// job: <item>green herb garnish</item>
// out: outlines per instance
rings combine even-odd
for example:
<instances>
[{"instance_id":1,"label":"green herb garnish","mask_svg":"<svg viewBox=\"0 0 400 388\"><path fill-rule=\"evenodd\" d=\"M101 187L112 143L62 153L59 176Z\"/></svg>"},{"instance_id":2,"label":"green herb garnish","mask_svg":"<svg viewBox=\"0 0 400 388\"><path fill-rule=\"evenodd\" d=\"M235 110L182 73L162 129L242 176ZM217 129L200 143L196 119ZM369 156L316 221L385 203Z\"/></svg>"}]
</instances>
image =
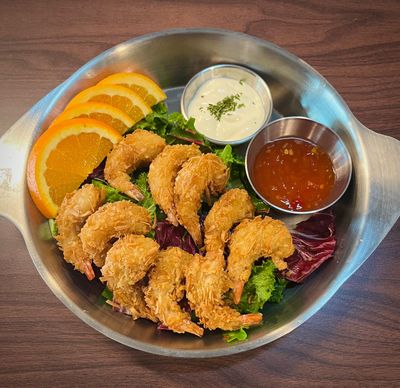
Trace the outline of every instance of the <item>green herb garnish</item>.
<instances>
[{"instance_id":1,"label":"green herb garnish","mask_svg":"<svg viewBox=\"0 0 400 388\"><path fill-rule=\"evenodd\" d=\"M215 117L218 121L220 121L223 115L236 110L245 106L244 105L243 103L238 103L239 100L240 102L240 94L238 93L230 96L228 96L223 99L215 104L209 104L207 108L211 115Z\"/></svg>"}]
</instances>

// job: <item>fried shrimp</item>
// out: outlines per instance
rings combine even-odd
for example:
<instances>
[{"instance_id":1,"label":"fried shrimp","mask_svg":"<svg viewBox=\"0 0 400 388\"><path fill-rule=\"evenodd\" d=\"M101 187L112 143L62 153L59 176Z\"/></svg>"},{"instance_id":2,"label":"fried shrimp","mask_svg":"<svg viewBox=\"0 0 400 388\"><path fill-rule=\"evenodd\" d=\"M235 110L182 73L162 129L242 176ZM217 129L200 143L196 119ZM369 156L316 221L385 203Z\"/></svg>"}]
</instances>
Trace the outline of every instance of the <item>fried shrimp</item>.
<instances>
[{"instance_id":1,"label":"fried shrimp","mask_svg":"<svg viewBox=\"0 0 400 388\"><path fill-rule=\"evenodd\" d=\"M200 155L201 153L198 146L194 144L189 145L180 145L166 146L162 152L156 157L150 165L148 177L149 186L154 200L167 215L167 220L177 227L178 223L174 205L174 187L175 179L183 163L191 157Z\"/></svg>"},{"instance_id":2,"label":"fried shrimp","mask_svg":"<svg viewBox=\"0 0 400 388\"><path fill-rule=\"evenodd\" d=\"M223 194L213 206L205 219L205 247L207 253L214 252L223 254L225 244L227 240L229 231L235 223L237 223L246 218L254 218L254 206L246 190L242 189L232 189Z\"/></svg>"},{"instance_id":3,"label":"fried shrimp","mask_svg":"<svg viewBox=\"0 0 400 388\"><path fill-rule=\"evenodd\" d=\"M219 328L225 330L234 330L259 324L262 320L262 314L258 313L246 314L242 315L236 310L228 306L223 297L226 292L229 288L229 284L226 273L223 269L225 264L223 255L219 254L208 254L205 258L195 254L192 262L187 271L186 276L186 295L189 301L191 308L195 310L195 313L204 327L213 330Z\"/></svg>"},{"instance_id":4,"label":"fried shrimp","mask_svg":"<svg viewBox=\"0 0 400 388\"><path fill-rule=\"evenodd\" d=\"M213 195L223 192L229 178L229 170L219 157L213 154L203 154L205 155L195 156L191 158L183 164L182 168L178 173L175 181L174 192L176 213L179 223L186 228L198 246L202 245L202 238L199 220L198 211L200 207L203 193L209 198L211 193Z\"/></svg>"},{"instance_id":5,"label":"fried shrimp","mask_svg":"<svg viewBox=\"0 0 400 388\"><path fill-rule=\"evenodd\" d=\"M280 270L286 269L287 265L284 259L290 256L294 251L291 234L283 222L267 217L263 218L259 216L251 220L244 220L237 226L231 236L229 245L230 251L227 261L227 268L228 274L233 286L233 299L235 303L239 303L243 290L244 285L250 276L253 263L259 258L264 257L270 257L275 265Z\"/></svg>"},{"instance_id":6,"label":"fried shrimp","mask_svg":"<svg viewBox=\"0 0 400 388\"><path fill-rule=\"evenodd\" d=\"M145 302L143 289L144 287L143 281L141 281L132 286L128 286L123 288L118 288L113 291L113 303L123 308L123 310L127 310L131 316L133 320L140 318L148 319L154 322L157 322L157 319L150 309L148 307Z\"/></svg>"},{"instance_id":7,"label":"fried shrimp","mask_svg":"<svg viewBox=\"0 0 400 388\"><path fill-rule=\"evenodd\" d=\"M151 132L140 129L136 129L133 133L128 135L115 145L108 155L106 161L104 172L105 178L112 186L134 199L139 200L143 200L143 195L137 186L131 182L129 174L140 167L149 165L154 158L163 150L166 145L165 139Z\"/></svg>"},{"instance_id":8,"label":"fried shrimp","mask_svg":"<svg viewBox=\"0 0 400 388\"><path fill-rule=\"evenodd\" d=\"M178 303L184 296L185 287L184 282L186 270L193 260L193 256L179 248L173 247L161 252L160 251L157 264L151 271L149 275L149 282L148 286L145 290L145 300L147 305L154 314L162 323L175 332L180 333L188 332L200 337L203 335L204 330L193 322L191 320L190 314L182 310Z\"/></svg>"},{"instance_id":9,"label":"fried shrimp","mask_svg":"<svg viewBox=\"0 0 400 388\"><path fill-rule=\"evenodd\" d=\"M152 239L139 235L130 234L121 238L111 247L106 256L105 263L101 270L102 275L101 281L106 282L109 289L113 291L114 302L128 310L134 319L141 318L148 318L155 321L155 317L148 308L145 303L141 280L145 277L147 272L155 263L159 250L158 244Z\"/></svg>"},{"instance_id":10,"label":"fried shrimp","mask_svg":"<svg viewBox=\"0 0 400 388\"><path fill-rule=\"evenodd\" d=\"M127 201L118 201L120 202L108 203L101 207L87 219L86 223L83 227L80 234L80 238L82 242L83 249L89 257L93 259L94 263L99 267L103 267L106 254L111 246L110 240L114 238L118 238L128 234L147 234L151 229L151 220L150 215L146 209L140 206Z\"/></svg>"},{"instance_id":11,"label":"fried shrimp","mask_svg":"<svg viewBox=\"0 0 400 388\"><path fill-rule=\"evenodd\" d=\"M98 209L103 202L105 196L102 190L98 189L91 184L87 184L71 193L67 194L63 200L56 218L56 222L59 234L56 237L59 247L63 252L65 261L75 266L75 269L86 275L90 281L95 277L90 257L86 255L83 249L79 234L87 218Z\"/></svg>"},{"instance_id":12,"label":"fried shrimp","mask_svg":"<svg viewBox=\"0 0 400 388\"><path fill-rule=\"evenodd\" d=\"M117 240L107 253L105 263L101 270L103 276L101 280L111 284L113 288L121 288L132 285L144 278L147 272L155 263L159 250L159 246L155 240L141 235L129 234Z\"/></svg>"}]
</instances>

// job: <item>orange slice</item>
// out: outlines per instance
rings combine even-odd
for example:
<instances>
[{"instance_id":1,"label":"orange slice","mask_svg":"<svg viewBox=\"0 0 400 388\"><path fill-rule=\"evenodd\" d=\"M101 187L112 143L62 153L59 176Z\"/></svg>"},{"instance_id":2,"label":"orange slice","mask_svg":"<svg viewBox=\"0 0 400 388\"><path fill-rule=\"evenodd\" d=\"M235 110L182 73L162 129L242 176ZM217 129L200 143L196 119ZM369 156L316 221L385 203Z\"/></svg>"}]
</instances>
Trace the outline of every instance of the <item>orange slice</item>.
<instances>
[{"instance_id":1,"label":"orange slice","mask_svg":"<svg viewBox=\"0 0 400 388\"><path fill-rule=\"evenodd\" d=\"M75 105L67 109L56 118L51 125L57 124L63 121L75 118L88 118L95 119L109 125L122 134L124 133L136 123L128 114L113 106L108 104L97 102L87 102L81 104Z\"/></svg>"},{"instance_id":2,"label":"orange slice","mask_svg":"<svg viewBox=\"0 0 400 388\"><path fill-rule=\"evenodd\" d=\"M34 145L28 158L27 171L27 182L30 193L34 202L45 217L54 218L65 195L77 189L87 177L101 162L106 156L114 144L118 142L122 137L115 129L97 120L80 118L68 120L52 126L40 136Z\"/></svg>"},{"instance_id":3,"label":"orange slice","mask_svg":"<svg viewBox=\"0 0 400 388\"><path fill-rule=\"evenodd\" d=\"M107 103L125 112L136 122L142 119L152 111L149 105L137 93L130 89L119 85L107 84L97 85L88 88L82 91L72 99L65 109L67 109L79 104L92 101L96 102Z\"/></svg>"},{"instance_id":4,"label":"orange slice","mask_svg":"<svg viewBox=\"0 0 400 388\"><path fill-rule=\"evenodd\" d=\"M127 87L138 93L150 106L152 106L166 99L167 97L163 91L153 80L146 76L138 73L117 73L107 77L98 83L98 85L109 84L115 84Z\"/></svg>"}]
</instances>

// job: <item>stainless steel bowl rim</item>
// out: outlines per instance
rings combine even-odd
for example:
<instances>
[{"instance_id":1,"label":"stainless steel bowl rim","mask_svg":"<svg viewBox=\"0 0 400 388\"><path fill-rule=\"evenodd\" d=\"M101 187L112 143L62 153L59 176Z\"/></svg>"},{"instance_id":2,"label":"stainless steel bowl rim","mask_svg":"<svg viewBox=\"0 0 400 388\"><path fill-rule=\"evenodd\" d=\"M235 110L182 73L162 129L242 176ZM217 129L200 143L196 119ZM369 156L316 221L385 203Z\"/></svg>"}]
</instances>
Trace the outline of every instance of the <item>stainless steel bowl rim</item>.
<instances>
[{"instance_id":1,"label":"stainless steel bowl rim","mask_svg":"<svg viewBox=\"0 0 400 388\"><path fill-rule=\"evenodd\" d=\"M217 64L205 68L200 71L193 76L187 83L184 89L181 97L181 101L180 105L182 114L186 120L190 118L186 111L185 106L185 100L187 93L188 88L193 82L206 73L211 71L215 69L227 68L238 69L246 72L254 76L263 86L268 97L269 104L265 108L265 117L263 122L260 127L251 134L243 138L236 140L232 141L215 139L208 136L204 134L197 128L198 132L202 134L207 140L213 143L220 145L237 145L242 144L248 141L262 128L267 124L271 117L272 112L273 108L273 101L269 87L265 80L252 70L246 67L234 64Z\"/></svg>"}]
</instances>

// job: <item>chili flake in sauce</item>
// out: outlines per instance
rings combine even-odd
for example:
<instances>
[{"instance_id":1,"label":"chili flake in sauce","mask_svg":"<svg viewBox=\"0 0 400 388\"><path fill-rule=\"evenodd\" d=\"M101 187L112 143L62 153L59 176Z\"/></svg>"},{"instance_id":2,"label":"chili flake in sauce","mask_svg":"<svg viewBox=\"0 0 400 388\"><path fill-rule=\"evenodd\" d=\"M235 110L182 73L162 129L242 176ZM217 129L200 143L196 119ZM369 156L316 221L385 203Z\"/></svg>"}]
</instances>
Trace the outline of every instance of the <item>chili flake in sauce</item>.
<instances>
[{"instance_id":1,"label":"chili flake in sauce","mask_svg":"<svg viewBox=\"0 0 400 388\"><path fill-rule=\"evenodd\" d=\"M330 194L334 186L335 178L332 161L327 153L319 147L311 142L296 138L282 138L269 143L265 144L258 154L253 169L254 185L260 194L271 203L280 207L296 211L305 211L317 209L323 204Z\"/></svg>"}]
</instances>

